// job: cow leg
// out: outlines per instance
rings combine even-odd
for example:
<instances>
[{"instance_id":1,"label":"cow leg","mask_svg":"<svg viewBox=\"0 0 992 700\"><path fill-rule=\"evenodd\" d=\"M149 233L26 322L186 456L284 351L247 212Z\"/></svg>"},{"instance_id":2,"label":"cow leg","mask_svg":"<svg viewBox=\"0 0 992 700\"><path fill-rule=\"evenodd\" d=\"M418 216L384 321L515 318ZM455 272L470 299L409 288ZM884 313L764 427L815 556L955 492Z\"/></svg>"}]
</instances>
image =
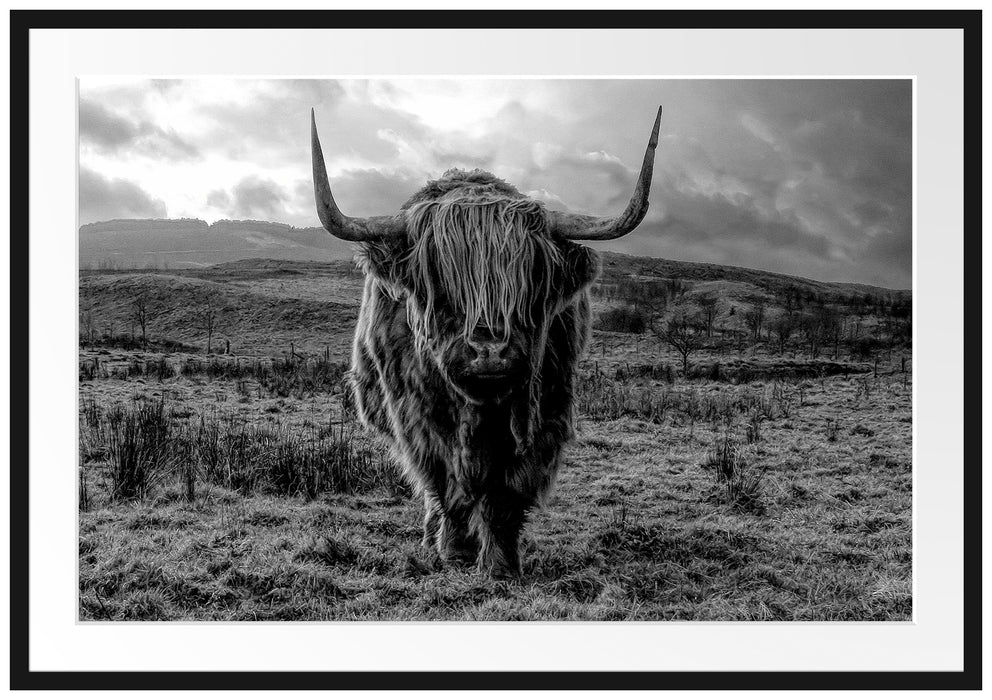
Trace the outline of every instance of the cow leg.
<instances>
[{"instance_id":1,"label":"cow leg","mask_svg":"<svg viewBox=\"0 0 992 700\"><path fill-rule=\"evenodd\" d=\"M441 559L448 562L466 564L476 560L478 548L477 543L468 531L467 524L467 518L453 518L450 514L446 514L442 521L437 543L437 548Z\"/></svg>"},{"instance_id":2,"label":"cow leg","mask_svg":"<svg viewBox=\"0 0 992 700\"><path fill-rule=\"evenodd\" d=\"M437 537L437 548L442 560L463 563L470 563L476 559L478 548L477 541L469 530L469 519L472 504L465 493L459 487L455 486L448 491Z\"/></svg>"},{"instance_id":3,"label":"cow leg","mask_svg":"<svg viewBox=\"0 0 992 700\"><path fill-rule=\"evenodd\" d=\"M492 576L502 578L520 577L521 573L519 550L519 540L526 520L527 506L511 495L488 497L481 502L474 515L474 525L479 538L480 546L477 563L480 570Z\"/></svg>"},{"instance_id":4,"label":"cow leg","mask_svg":"<svg viewBox=\"0 0 992 700\"><path fill-rule=\"evenodd\" d=\"M423 530L423 538L422 543L424 547L431 547L436 546L444 517L442 505L437 494L425 491L424 495L425 511Z\"/></svg>"},{"instance_id":5,"label":"cow leg","mask_svg":"<svg viewBox=\"0 0 992 700\"><path fill-rule=\"evenodd\" d=\"M476 549L468 534L467 519L467 508L457 496L459 492L453 488L443 462L436 460L427 459L420 463L416 472L420 478L424 499L423 546L434 548L443 561L474 561Z\"/></svg>"}]
</instances>

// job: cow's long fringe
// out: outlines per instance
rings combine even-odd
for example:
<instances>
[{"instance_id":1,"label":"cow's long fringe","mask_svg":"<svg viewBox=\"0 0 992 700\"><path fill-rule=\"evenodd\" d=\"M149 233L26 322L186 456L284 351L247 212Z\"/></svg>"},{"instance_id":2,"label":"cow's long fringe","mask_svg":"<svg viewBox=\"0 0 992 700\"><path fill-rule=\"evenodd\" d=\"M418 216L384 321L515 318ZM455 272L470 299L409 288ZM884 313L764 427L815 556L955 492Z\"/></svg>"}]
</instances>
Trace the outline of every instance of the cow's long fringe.
<instances>
[{"instance_id":1,"label":"cow's long fringe","mask_svg":"<svg viewBox=\"0 0 992 700\"><path fill-rule=\"evenodd\" d=\"M549 299L552 282L549 271L560 264L560 252L547 236L543 209L538 202L526 199L461 197L411 205L407 213L407 227L413 243L409 268L413 275L414 291L424 304L421 322L431 323L436 303L449 304L464 317L463 333L467 339L480 324L502 335L506 342L513 327L533 328L540 323L540 310L532 308L533 299Z\"/></svg>"}]
</instances>

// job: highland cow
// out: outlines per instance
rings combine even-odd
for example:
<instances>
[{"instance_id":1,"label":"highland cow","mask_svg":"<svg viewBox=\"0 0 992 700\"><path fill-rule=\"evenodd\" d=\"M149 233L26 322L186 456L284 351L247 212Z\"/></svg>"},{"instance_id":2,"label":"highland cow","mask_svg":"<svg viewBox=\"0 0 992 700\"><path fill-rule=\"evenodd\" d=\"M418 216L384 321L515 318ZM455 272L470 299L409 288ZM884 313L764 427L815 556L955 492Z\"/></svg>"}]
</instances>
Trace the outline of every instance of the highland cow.
<instances>
[{"instance_id":1,"label":"highland cow","mask_svg":"<svg viewBox=\"0 0 992 700\"><path fill-rule=\"evenodd\" d=\"M328 233L360 244L359 261L366 275L363 299L355 333L349 381L361 422L384 436L408 480L425 501L424 544L435 547L444 561L473 562L493 576L520 575L519 539L528 514L546 498L558 470L563 448L574 434L574 374L590 333L589 288L600 270L596 252L571 241L614 239L633 230L646 214L661 112L659 108L633 195L625 211L617 218L603 218L552 211L488 172L451 170L413 195L397 215L360 219L342 215L332 195L312 113L312 165L318 215Z\"/></svg>"}]
</instances>

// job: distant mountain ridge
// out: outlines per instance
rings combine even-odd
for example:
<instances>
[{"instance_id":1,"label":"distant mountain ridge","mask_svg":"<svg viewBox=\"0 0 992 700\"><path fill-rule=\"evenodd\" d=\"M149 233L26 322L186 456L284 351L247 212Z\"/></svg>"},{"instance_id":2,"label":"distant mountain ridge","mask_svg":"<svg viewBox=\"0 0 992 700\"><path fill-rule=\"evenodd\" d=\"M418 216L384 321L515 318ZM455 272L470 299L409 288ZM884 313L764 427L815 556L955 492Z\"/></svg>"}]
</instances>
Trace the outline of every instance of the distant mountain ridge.
<instances>
[{"instance_id":1,"label":"distant mountain ridge","mask_svg":"<svg viewBox=\"0 0 992 700\"><path fill-rule=\"evenodd\" d=\"M212 224L200 219L120 219L83 225L79 231L79 266L84 269L194 268L255 259L326 263L353 259L355 252L354 245L333 237L318 227L299 228L287 224L252 220L218 220ZM909 295L909 290L896 290L858 283L823 282L786 274L711 263L685 262L602 251L604 280L613 275L679 278L702 282L723 280L755 284L762 287L781 289L797 285L824 293L867 293L890 292Z\"/></svg>"},{"instance_id":2,"label":"distant mountain ridge","mask_svg":"<svg viewBox=\"0 0 992 700\"><path fill-rule=\"evenodd\" d=\"M350 258L355 254L352 246L331 236L318 227L298 228L286 224L249 220L220 220L212 224L200 219L119 219L82 225L79 230L79 266L89 268L196 267L254 257L260 257L298 261L311 260L325 262Z\"/></svg>"}]
</instances>

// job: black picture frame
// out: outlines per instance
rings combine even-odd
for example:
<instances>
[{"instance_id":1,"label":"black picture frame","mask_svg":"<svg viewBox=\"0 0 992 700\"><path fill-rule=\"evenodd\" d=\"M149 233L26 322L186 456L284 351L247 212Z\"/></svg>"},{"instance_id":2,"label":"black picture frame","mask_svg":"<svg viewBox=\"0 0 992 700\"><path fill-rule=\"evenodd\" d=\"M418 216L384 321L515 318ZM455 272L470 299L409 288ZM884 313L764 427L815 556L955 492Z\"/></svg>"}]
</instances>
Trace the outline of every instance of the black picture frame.
<instances>
[{"instance_id":1,"label":"black picture frame","mask_svg":"<svg viewBox=\"0 0 992 700\"><path fill-rule=\"evenodd\" d=\"M11 468L10 686L15 690L229 689L233 690L402 689L530 689L591 690L614 689L770 690L811 689L969 690L981 688L982 553L981 540L981 322L981 196L982 11L835 11L831 10L573 11L337 11L58 11L14 11L10 12L11 148L10 292L11 296L11 466L29 464L28 439L29 365L28 232L29 31L38 28L343 28L380 27L595 28L654 27L677 28L953 28L963 30L964 110L964 226L964 301L965 315L964 360L969 379L964 388L964 553L964 669L959 672L935 671L903 672L434 672L65 672L31 671L29 655L29 595L28 468Z\"/></svg>"}]
</instances>

